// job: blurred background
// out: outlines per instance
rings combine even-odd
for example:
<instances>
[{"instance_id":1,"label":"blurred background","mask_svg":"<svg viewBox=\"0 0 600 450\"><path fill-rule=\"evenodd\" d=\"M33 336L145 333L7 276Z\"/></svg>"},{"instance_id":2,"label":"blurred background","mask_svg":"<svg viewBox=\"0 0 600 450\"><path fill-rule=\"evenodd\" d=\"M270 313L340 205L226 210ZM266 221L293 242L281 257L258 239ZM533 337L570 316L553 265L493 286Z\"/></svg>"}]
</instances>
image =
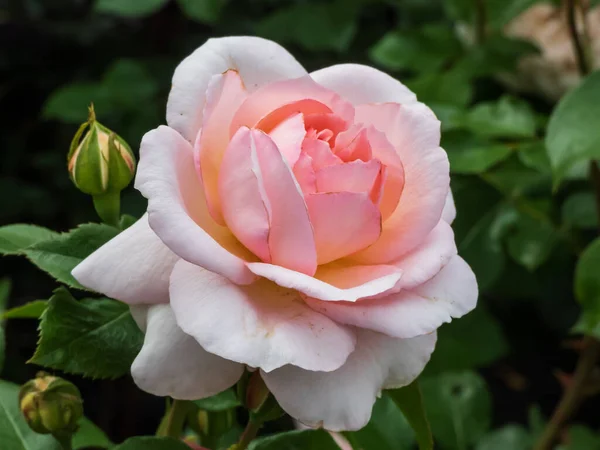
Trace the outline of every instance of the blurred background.
<instances>
[{"instance_id":1,"label":"blurred background","mask_svg":"<svg viewBox=\"0 0 600 450\"><path fill-rule=\"evenodd\" d=\"M577 358L579 340L569 335L580 311L572 293L574 260L599 227L585 171L574 171L558 192L553 193L550 169L544 146L545 125L556 102L580 80L563 13L558 4L521 0L0 0L0 224L31 222L64 232L82 222L97 221L90 198L74 188L67 176L66 157L71 138L87 115L87 107L92 100L99 120L125 138L136 152L143 134L163 122L171 75L178 62L211 37L250 34L273 39L286 47L309 71L342 62L364 63L383 69L409 86L442 119L443 145L450 157L458 216L453 226L460 251L477 274L481 290L478 308L465 318L442 327L436 351L421 380L435 437L445 449L520 449L528 446L491 446L498 435L535 435L552 411ZM82 388L86 413L117 442L133 434L152 433L161 417L163 401L136 390L130 379L95 381L66 375ZM11 306L49 297L55 285L51 278L20 257L0 258L0 293ZM21 384L39 369L27 363L37 342L36 321L14 320L6 323L7 360L1 377ZM574 417L578 424L563 448L572 450L600 448L600 418L591 402ZM600 51L600 9L592 2L583 2L592 51ZM383 430L372 424L365 433L395 433L397 446L378 448L412 449L412 435L405 421ZM145 209L144 199L131 187L123 193L123 212L139 217ZM388 403L376 406L377 414L390 415ZM574 447L574 439L583 439L584 446Z\"/></svg>"}]
</instances>

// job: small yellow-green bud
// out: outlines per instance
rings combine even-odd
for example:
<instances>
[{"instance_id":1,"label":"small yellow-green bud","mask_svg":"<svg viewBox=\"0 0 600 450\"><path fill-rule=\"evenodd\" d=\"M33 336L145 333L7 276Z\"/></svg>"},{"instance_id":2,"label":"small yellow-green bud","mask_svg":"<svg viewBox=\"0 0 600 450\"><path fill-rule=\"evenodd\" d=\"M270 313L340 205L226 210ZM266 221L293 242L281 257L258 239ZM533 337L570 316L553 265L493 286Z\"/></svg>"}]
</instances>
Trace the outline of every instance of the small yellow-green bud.
<instances>
[{"instance_id":1,"label":"small yellow-green bud","mask_svg":"<svg viewBox=\"0 0 600 450\"><path fill-rule=\"evenodd\" d=\"M117 193L124 189L132 180L135 170L135 158L128 144L121 137L98 122L92 104L90 108L88 121L82 124L72 141L68 157L68 168L71 179L80 191L95 196L111 193Z\"/></svg>"},{"instance_id":2,"label":"small yellow-green bud","mask_svg":"<svg viewBox=\"0 0 600 450\"><path fill-rule=\"evenodd\" d=\"M83 415L83 410L81 396L77 387L66 380L40 372L36 378L25 383L21 388L19 395L19 402L21 411L27 423L33 431L43 434L52 434L56 436L70 436L78 429L77 423Z\"/></svg>"}]
</instances>

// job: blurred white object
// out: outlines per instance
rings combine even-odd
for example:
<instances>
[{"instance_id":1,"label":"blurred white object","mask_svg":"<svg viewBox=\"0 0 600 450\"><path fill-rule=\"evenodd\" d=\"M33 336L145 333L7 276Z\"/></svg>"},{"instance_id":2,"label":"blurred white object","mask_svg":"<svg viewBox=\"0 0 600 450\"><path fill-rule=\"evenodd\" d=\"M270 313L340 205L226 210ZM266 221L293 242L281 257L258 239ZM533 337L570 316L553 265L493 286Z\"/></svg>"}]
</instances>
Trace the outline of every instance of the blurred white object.
<instances>
[{"instance_id":1,"label":"blurred white object","mask_svg":"<svg viewBox=\"0 0 600 450\"><path fill-rule=\"evenodd\" d=\"M507 36L530 41L540 49L540 53L523 57L519 63L515 73L501 76L502 81L512 88L520 91L540 94L550 100L557 100L568 90L578 84L580 79L576 57L569 31L565 9L546 3L538 3L530 8L514 19L504 28ZM585 13L585 23L581 11L577 16L577 23L580 34L586 33L589 40L591 69L600 69L600 6L596 6ZM582 2L585 7L588 2Z\"/></svg>"}]
</instances>

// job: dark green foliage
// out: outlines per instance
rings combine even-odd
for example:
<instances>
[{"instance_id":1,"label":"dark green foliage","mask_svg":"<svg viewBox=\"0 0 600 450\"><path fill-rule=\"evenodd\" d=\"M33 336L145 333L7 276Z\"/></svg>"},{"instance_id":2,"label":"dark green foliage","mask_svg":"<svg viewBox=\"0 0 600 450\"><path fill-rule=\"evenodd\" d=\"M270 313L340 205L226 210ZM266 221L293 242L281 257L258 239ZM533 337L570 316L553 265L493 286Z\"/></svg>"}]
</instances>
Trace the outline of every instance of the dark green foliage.
<instances>
[{"instance_id":1,"label":"dark green foliage","mask_svg":"<svg viewBox=\"0 0 600 450\"><path fill-rule=\"evenodd\" d=\"M129 372L130 366L141 347L143 336L130 314L128 305L106 298L75 300L65 288L58 288L50 299L46 310L43 314L40 323L40 340L37 349L30 362L46 367L95 378L116 378Z\"/></svg>"}]
</instances>

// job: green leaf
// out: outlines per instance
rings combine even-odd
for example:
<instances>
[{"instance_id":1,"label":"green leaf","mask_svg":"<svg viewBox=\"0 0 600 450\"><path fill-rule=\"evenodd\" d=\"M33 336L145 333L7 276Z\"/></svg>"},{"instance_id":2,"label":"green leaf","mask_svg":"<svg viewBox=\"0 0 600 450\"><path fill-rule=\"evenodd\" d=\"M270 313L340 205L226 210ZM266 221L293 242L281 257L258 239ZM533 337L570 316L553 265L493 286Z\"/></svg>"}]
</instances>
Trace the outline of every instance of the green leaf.
<instances>
[{"instance_id":1,"label":"green leaf","mask_svg":"<svg viewBox=\"0 0 600 450\"><path fill-rule=\"evenodd\" d=\"M3 312L7 305L11 287L11 283L10 279L6 278L2 278L0 281L0 372L2 371L5 359L6 344L5 341L5 333L3 325Z\"/></svg>"},{"instance_id":2,"label":"green leaf","mask_svg":"<svg viewBox=\"0 0 600 450\"><path fill-rule=\"evenodd\" d=\"M533 44L528 41L510 38L500 34L495 34L486 38L485 42L470 49L468 53L460 60L456 64L455 70L459 71L469 78L475 77L497 76L499 72L510 72L516 69L518 61L525 56L540 52Z\"/></svg>"},{"instance_id":3,"label":"green leaf","mask_svg":"<svg viewBox=\"0 0 600 450\"><path fill-rule=\"evenodd\" d=\"M218 19L227 0L177 0L180 7L186 16L191 19L203 23L214 23Z\"/></svg>"},{"instance_id":4,"label":"green leaf","mask_svg":"<svg viewBox=\"0 0 600 450\"><path fill-rule=\"evenodd\" d=\"M450 163L450 168L453 173L464 174L475 174L487 171L496 164L504 160L511 154L512 150L509 146L504 144L491 142L472 134L459 131L452 131L444 134L443 145L447 152Z\"/></svg>"},{"instance_id":5,"label":"green leaf","mask_svg":"<svg viewBox=\"0 0 600 450\"><path fill-rule=\"evenodd\" d=\"M440 103L459 106L466 106L471 100L473 96L473 87L468 79L461 73L457 71L448 71L443 73L428 73L406 82L407 87L417 94L419 100L427 104L434 103Z\"/></svg>"},{"instance_id":6,"label":"green leaf","mask_svg":"<svg viewBox=\"0 0 600 450\"><path fill-rule=\"evenodd\" d=\"M474 133L484 136L499 138L530 138L535 136L536 126L536 120L534 112L526 102L507 96L503 96L496 102L491 102L481 103L472 108L467 114L465 118L465 126Z\"/></svg>"},{"instance_id":7,"label":"green leaf","mask_svg":"<svg viewBox=\"0 0 600 450\"><path fill-rule=\"evenodd\" d=\"M551 173L550 163L545 145L543 141L539 141L535 142L528 142L518 143L516 146L518 152L517 154L520 161L523 165L529 168L545 174Z\"/></svg>"},{"instance_id":8,"label":"green leaf","mask_svg":"<svg viewBox=\"0 0 600 450\"><path fill-rule=\"evenodd\" d=\"M341 52L347 49L351 43L357 30L357 9L341 0L337 0L326 3L298 3L286 8L279 8L256 25L256 34L283 43L292 43L297 44L310 51L323 51L330 50Z\"/></svg>"},{"instance_id":9,"label":"green leaf","mask_svg":"<svg viewBox=\"0 0 600 450\"><path fill-rule=\"evenodd\" d=\"M567 444L558 446L555 450L600 450L600 437L590 429L582 425L572 425L567 432Z\"/></svg>"},{"instance_id":10,"label":"green leaf","mask_svg":"<svg viewBox=\"0 0 600 450\"><path fill-rule=\"evenodd\" d=\"M250 443L247 450L303 450L307 449L330 450L339 450L339 448L331 436L325 431L321 429L319 430L300 430L290 431L256 439Z\"/></svg>"},{"instance_id":11,"label":"green leaf","mask_svg":"<svg viewBox=\"0 0 600 450\"><path fill-rule=\"evenodd\" d=\"M600 128L597 121L600 116L600 70L589 76L573 90L563 97L551 115L547 130L546 144L554 175L555 186L557 186L567 173L572 168L578 163L600 158Z\"/></svg>"},{"instance_id":12,"label":"green leaf","mask_svg":"<svg viewBox=\"0 0 600 450\"><path fill-rule=\"evenodd\" d=\"M79 124L86 121L88 113L88 106L93 102L97 111L105 115L109 114L113 109L110 93L105 87L98 83L77 82L59 88L52 93L44 105L43 116L48 119L56 119L68 123Z\"/></svg>"},{"instance_id":13,"label":"green leaf","mask_svg":"<svg viewBox=\"0 0 600 450\"><path fill-rule=\"evenodd\" d=\"M567 197L562 206L562 221L574 227L585 229L592 229L598 227L598 216L596 210L596 204L595 195L591 192L578 192Z\"/></svg>"},{"instance_id":14,"label":"green leaf","mask_svg":"<svg viewBox=\"0 0 600 450\"><path fill-rule=\"evenodd\" d=\"M507 354L509 346L498 321L486 310L484 305L480 303L475 310L459 320L443 325L438 331L438 338L435 350L425 370L425 374L433 374L448 371L457 371L485 367Z\"/></svg>"},{"instance_id":15,"label":"green leaf","mask_svg":"<svg viewBox=\"0 0 600 450\"><path fill-rule=\"evenodd\" d=\"M576 297L582 308L581 318L575 328L576 331L595 336L600 338L600 278L599 274L600 262L600 238L596 238L584 251L581 255L576 265L575 272L574 288Z\"/></svg>"},{"instance_id":16,"label":"green leaf","mask_svg":"<svg viewBox=\"0 0 600 450\"><path fill-rule=\"evenodd\" d=\"M550 195L551 191L550 179L548 175L529 168L522 164L518 156L512 155L486 172L482 177L485 181L507 197L516 198L535 190L537 193L545 191Z\"/></svg>"},{"instance_id":17,"label":"green leaf","mask_svg":"<svg viewBox=\"0 0 600 450\"><path fill-rule=\"evenodd\" d=\"M546 217L535 217L520 213L517 221L514 223L513 230L507 237L507 242L508 252L515 261L531 271L535 270L547 260L559 239L559 235L556 228L553 225Z\"/></svg>"},{"instance_id":18,"label":"green leaf","mask_svg":"<svg viewBox=\"0 0 600 450\"><path fill-rule=\"evenodd\" d=\"M539 0L484 0L484 5L489 28L495 30L499 30L511 20ZM472 0L446 0L443 3L450 17L462 21L466 21L472 24L474 23L474 9Z\"/></svg>"},{"instance_id":19,"label":"green leaf","mask_svg":"<svg viewBox=\"0 0 600 450\"><path fill-rule=\"evenodd\" d=\"M25 304L8 310L4 312L1 316L4 319L22 319L26 318L33 319L39 319L44 311L46 310L48 302L45 300L36 300Z\"/></svg>"},{"instance_id":20,"label":"green leaf","mask_svg":"<svg viewBox=\"0 0 600 450\"><path fill-rule=\"evenodd\" d=\"M413 429L415 433L420 450L429 450L433 449L433 438L425 409L421 392L417 381L414 381L410 384L402 388L387 391L389 395L403 413Z\"/></svg>"},{"instance_id":21,"label":"green leaf","mask_svg":"<svg viewBox=\"0 0 600 450\"><path fill-rule=\"evenodd\" d=\"M164 6L169 1L167 0L96 0L95 6L95 10L99 12L112 14L123 17L134 18L146 16L156 12Z\"/></svg>"},{"instance_id":22,"label":"green leaf","mask_svg":"<svg viewBox=\"0 0 600 450\"><path fill-rule=\"evenodd\" d=\"M190 447L181 441L173 438L165 437L153 437L137 436L129 439L113 448L113 450L190 450Z\"/></svg>"},{"instance_id":23,"label":"green leaf","mask_svg":"<svg viewBox=\"0 0 600 450\"><path fill-rule=\"evenodd\" d=\"M19 408L18 395L20 387L12 383L0 380L0 441L3 450L61 450L61 447L55 439L51 436L38 434L31 430L23 418Z\"/></svg>"},{"instance_id":24,"label":"green leaf","mask_svg":"<svg viewBox=\"0 0 600 450\"><path fill-rule=\"evenodd\" d=\"M59 235L58 233L43 227L27 224L12 224L0 227L0 254L6 255L19 254L24 249L38 242L50 239Z\"/></svg>"},{"instance_id":25,"label":"green leaf","mask_svg":"<svg viewBox=\"0 0 600 450\"><path fill-rule=\"evenodd\" d=\"M34 264L62 283L75 288L84 289L71 275L73 268L94 251L119 233L118 229L107 225L90 223L81 225L68 233L64 233L53 239L39 242L22 251Z\"/></svg>"},{"instance_id":26,"label":"green leaf","mask_svg":"<svg viewBox=\"0 0 600 450\"><path fill-rule=\"evenodd\" d=\"M79 423L79 428L73 437L72 444L74 449L78 449L84 447L103 447L108 448L114 445L102 430L87 418L83 418Z\"/></svg>"},{"instance_id":27,"label":"green leaf","mask_svg":"<svg viewBox=\"0 0 600 450\"><path fill-rule=\"evenodd\" d=\"M355 449L366 449L389 450L405 449L412 448L415 442L413 430L400 410L388 394L384 393L381 398L377 399L373 409L371 419L367 425L360 430L353 432L346 432L344 435Z\"/></svg>"},{"instance_id":28,"label":"green leaf","mask_svg":"<svg viewBox=\"0 0 600 450\"><path fill-rule=\"evenodd\" d=\"M129 59L121 59L111 65L104 75L102 85L110 94L111 101L121 109L130 110L137 110L139 105L151 101L158 91L158 85L156 81L146 68L137 61Z\"/></svg>"},{"instance_id":29,"label":"green leaf","mask_svg":"<svg viewBox=\"0 0 600 450\"><path fill-rule=\"evenodd\" d=\"M221 411L237 407L241 405L239 401L236 396L235 392L231 389L228 389L214 396L199 400L193 402L201 409L208 411Z\"/></svg>"},{"instance_id":30,"label":"green leaf","mask_svg":"<svg viewBox=\"0 0 600 450\"><path fill-rule=\"evenodd\" d=\"M530 450L532 447L533 441L531 436L525 428L519 425L507 425L484 436L476 445L475 450Z\"/></svg>"},{"instance_id":31,"label":"green leaf","mask_svg":"<svg viewBox=\"0 0 600 450\"><path fill-rule=\"evenodd\" d=\"M40 324L40 339L35 353L29 362L70 373L79 374L94 378L116 378L129 372L131 364L141 348L143 336L133 319L126 304L106 298L75 300L65 288L58 288L48 303L48 307L42 316Z\"/></svg>"},{"instance_id":32,"label":"green leaf","mask_svg":"<svg viewBox=\"0 0 600 450\"><path fill-rule=\"evenodd\" d=\"M495 225L498 220L499 210L494 209L483 215L471 228L463 240L459 242L458 248L461 255L469 264L475 273L480 289L484 290L493 284L502 272L505 264L505 259L500 240L495 233Z\"/></svg>"},{"instance_id":33,"label":"green leaf","mask_svg":"<svg viewBox=\"0 0 600 450\"><path fill-rule=\"evenodd\" d=\"M407 69L422 73L426 73L439 70L445 63L460 54L461 47L453 30L445 25L433 24L419 30L407 32L398 30L389 32L370 49L370 56L373 61L387 69L394 70L402 70Z\"/></svg>"},{"instance_id":34,"label":"green leaf","mask_svg":"<svg viewBox=\"0 0 600 450\"><path fill-rule=\"evenodd\" d=\"M466 449L477 442L489 429L491 422L491 399L484 380L477 374L473 372L462 372L460 373L447 373L425 379L421 383L424 401L434 436L442 448L452 450L461 450Z\"/></svg>"}]
</instances>

